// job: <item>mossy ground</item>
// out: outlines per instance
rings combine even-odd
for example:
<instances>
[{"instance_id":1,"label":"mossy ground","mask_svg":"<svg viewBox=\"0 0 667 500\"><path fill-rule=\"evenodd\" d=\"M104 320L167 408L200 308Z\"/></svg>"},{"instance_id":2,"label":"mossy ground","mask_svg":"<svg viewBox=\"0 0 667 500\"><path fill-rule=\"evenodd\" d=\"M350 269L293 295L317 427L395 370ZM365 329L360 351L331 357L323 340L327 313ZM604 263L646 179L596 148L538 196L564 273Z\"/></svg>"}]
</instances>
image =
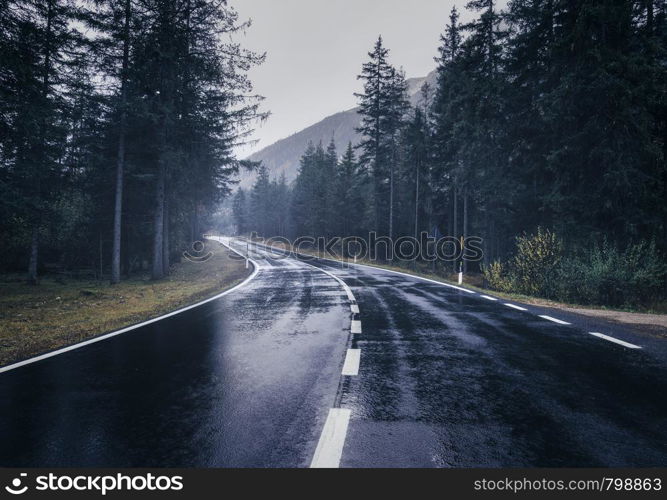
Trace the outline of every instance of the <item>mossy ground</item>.
<instances>
[{"instance_id":1,"label":"mossy ground","mask_svg":"<svg viewBox=\"0 0 667 500\"><path fill-rule=\"evenodd\" d=\"M113 286L106 281L86 279L43 277L37 286L26 285L23 275L0 275L0 366L71 344L161 315L217 294L239 283L249 275L252 269L245 270L244 261L232 258L226 249L218 249L209 261L196 263L185 260L173 266L169 277L159 281L152 281L146 276L133 277Z\"/></svg>"}]
</instances>

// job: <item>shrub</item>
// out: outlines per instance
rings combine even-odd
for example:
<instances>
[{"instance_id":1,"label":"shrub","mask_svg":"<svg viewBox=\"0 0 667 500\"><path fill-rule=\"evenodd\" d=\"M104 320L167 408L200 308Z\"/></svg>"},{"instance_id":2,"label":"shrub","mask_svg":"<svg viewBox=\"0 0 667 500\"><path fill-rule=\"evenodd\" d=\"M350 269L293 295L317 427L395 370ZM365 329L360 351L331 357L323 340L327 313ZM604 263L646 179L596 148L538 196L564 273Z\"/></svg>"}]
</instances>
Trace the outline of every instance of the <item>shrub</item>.
<instances>
[{"instance_id":1,"label":"shrub","mask_svg":"<svg viewBox=\"0 0 667 500\"><path fill-rule=\"evenodd\" d=\"M506 272L502 263L496 260L488 266L483 266L482 271L485 279L491 289L504 292L511 292L515 288L511 278Z\"/></svg>"},{"instance_id":2,"label":"shrub","mask_svg":"<svg viewBox=\"0 0 667 500\"><path fill-rule=\"evenodd\" d=\"M557 275L557 270L562 258L563 250L563 243L551 230L539 228L536 235L525 235L517 237L517 251L512 262L512 273L516 287L516 291L530 295L551 295L554 288L554 281Z\"/></svg>"},{"instance_id":3,"label":"shrub","mask_svg":"<svg viewBox=\"0 0 667 500\"><path fill-rule=\"evenodd\" d=\"M506 264L496 261L482 270L489 288L504 292L512 292L544 297L566 302L587 305L648 307L667 297L667 263L654 242L642 241L629 245L623 252L606 240L590 249L579 249L564 257L562 241L552 232L538 227L537 234L518 236L516 253Z\"/></svg>"},{"instance_id":4,"label":"shrub","mask_svg":"<svg viewBox=\"0 0 667 500\"><path fill-rule=\"evenodd\" d=\"M665 296L665 286L667 278L667 266L654 242L643 241L629 246L622 252L604 240L602 244L565 260L559 273L557 298L568 302L612 306L647 306Z\"/></svg>"}]
</instances>

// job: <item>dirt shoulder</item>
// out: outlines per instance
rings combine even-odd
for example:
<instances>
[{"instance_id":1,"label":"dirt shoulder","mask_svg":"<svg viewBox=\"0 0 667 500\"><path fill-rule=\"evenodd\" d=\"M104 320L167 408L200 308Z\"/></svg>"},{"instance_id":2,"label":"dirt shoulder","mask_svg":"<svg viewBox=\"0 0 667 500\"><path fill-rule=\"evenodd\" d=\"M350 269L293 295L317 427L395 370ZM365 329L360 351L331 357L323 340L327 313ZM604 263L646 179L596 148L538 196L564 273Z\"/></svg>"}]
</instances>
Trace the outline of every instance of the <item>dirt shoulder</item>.
<instances>
[{"instance_id":1,"label":"dirt shoulder","mask_svg":"<svg viewBox=\"0 0 667 500\"><path fill-rule=\"evenodd\" d=\"M0 276L0 366L24 359L156 317L215 295L243 281L253 270L246 270L243 261L231 257L228 249L216 248L212 257L205 262L184 261L174 266L168 278L155 282L146 277L129 279L113 286L101 281L68 278L60 279L45 277L38 286L30 286L24 283L23 276Z\"/></svg>"}]
</instances>

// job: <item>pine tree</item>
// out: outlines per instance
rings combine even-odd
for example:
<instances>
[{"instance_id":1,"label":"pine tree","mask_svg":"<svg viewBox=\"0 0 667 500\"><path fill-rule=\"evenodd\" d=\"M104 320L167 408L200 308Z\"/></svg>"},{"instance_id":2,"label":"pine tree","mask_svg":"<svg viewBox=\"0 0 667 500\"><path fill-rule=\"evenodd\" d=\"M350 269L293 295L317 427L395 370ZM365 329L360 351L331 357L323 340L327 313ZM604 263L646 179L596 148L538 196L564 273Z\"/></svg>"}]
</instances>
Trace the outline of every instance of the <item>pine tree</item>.
<instances>
[{"instance_id":1,"label":"pine tree","mask_svg":"<svg viewBox=\"0 0 667 500\"><path fill-rule=\"evenodd\" d=\"M253 223L253 227L258 231L259 235L267 238L273 236L270 226L271 214L271 185L268 172L263 164L258 171L257 178L252 188L250 200L251 212Z\"/></svg>"},{"instance_id":2,"label":"pine tree","mask_svg":"<svg viewBox=\"0 0 667 500\"><path fill-rule=\"evenodd\" d=\"M28 282L35 285L38 280L38 262L40 237L50 217L50 213L62 176L59 163L65 153L67 131L65 125L69 106L68 91L72 84L69 69L80 48L80 35L73 27L74 5L66 0L18 0L5 2L1 19L3 23L2 43L7 50L3 55L3 66L0 72L3 83L2 103L4 127L3 148L3 163L9 188L22 199L21 206L17 206L11 211L30 227Z\"/></svg>"},{"instance_id":3,"label":"pine tree","mask_svg":"<svg viewBox=\"0 0 667 500\"><path fill-rule=\"evenodd\" d=\"M340 237L355 236L360 236L363 231L364 211L364 196L366 180L357 163L351 141L337 167L335 190L336 196L334 206L336 217L335 223L336 233Z\"/></svg>"},{"instance_id":4,"label":"pine tree","mask_svg":"<svg viewBox=\"0 0 667 500\"><path fill-rule=\"evenodd\" d=\"M387 87L387 112L384 118L385 123L384 127L390 155L388 160L389 164L389 211L388 234L390 238L394 238L394 213L396 197L396 178L399 161L400 148L399 143L402 131L405 124L405 119L410 107L407 97L407 85L403 70L397 71L392 67Z\"/></svg>"},{"instance_id":5,"label":"pine tree","mask_svg":"<svg viewBox=\"0 0 667 500\"><path fill-rule=\"evenodd\" d=\"M370 60L362 65L362 71L358 78L363 81L363 93L355 94L359 100L359 113L361 117L361 126L356 130L363 135L358 147L361 151L360 162L369 172L373 181L373 195L371 200L373 212L373 227L376 232L383 234L387 234L388 228L384 223L382 215L383 211L389 204L388 187L389 173L391 161L391 144L388 140L387 117L390 112L391 103L389 94L392 80L396 73L387 61L389 51L383 45L382 37L379 37L373 49L368 55Z\"/></svg>"},{"instance_id":6,"label":"pine tree","mask_svg":"<svg viewBox=\"0 0 667 500\"><path fill-rule=\"evenodd\" d=\"M236 224L236 234L241 235L247 234L249 231L249 222L248 203L246 198L245 189L239 188L233 199L232 210L235 226Z\"/></svg>"},{"instance_id":7,"label":"pine tree","mask_svg":"<svg viewBox=\"0 0 667 500\"><path fill-rule=\"evenodd\" d=\"M461 179L461 157L463 132L469 128L464 113L465 98L469 89L469 83L461 59L461 48L462 38L458 10L453 7L438 50L437 84L431 110L433 125L433 155L435 160L431 179L430 214L429 232L434 234L445 219L447 223L447 232L454 237L460 237L458 208ZM453 270L456 271L456 263L452 262Z\"/></svg>"}]
</instances>

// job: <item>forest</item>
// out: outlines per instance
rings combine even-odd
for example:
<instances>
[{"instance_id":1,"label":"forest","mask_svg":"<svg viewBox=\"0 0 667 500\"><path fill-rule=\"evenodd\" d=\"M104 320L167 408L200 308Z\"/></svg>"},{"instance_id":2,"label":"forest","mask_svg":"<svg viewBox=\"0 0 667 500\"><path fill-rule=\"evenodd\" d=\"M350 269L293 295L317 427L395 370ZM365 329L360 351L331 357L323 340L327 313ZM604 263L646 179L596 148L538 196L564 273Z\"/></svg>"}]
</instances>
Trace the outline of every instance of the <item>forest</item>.
<instances>
[{"instance_id":1,"label":"forest","mask_svg":"<svg viewBox=\"0 0 667 500\"><path fill-rule=\"evenodd\" d=\"M117 283L126 276L148 272L153 279L163 279L186 247L201 235L221 200L231 192L234 176L245 164L234 156L234 147L245 142L253 124L267 116L260 109L262 98L253 93L247 71L264 60L264 55L244 49L235 38L250 26L223 0L0 0L0 233L3 254L1 272L26 272L29 283L38 284L41 275L51 272L91 275Z\"/></svg>"},{"instance_id":2,"label":"forest","mask_svg":"<svg viewBox=\"0 0 667 500\"><path fill-rule=\"evenodd\" d=\"M370 231L393 238L426 234L483 238L483 259L477 262L439 262L434 272L445 275L458 269L481 273L484 285L494 289L581 303L614 306L650 307L667 298L667 168L666 163L667 113L666 2L653 0L512 0L502 9L492 0L471 0L466 6L474 20L462 24L454 7L439 42L436 87L423 86L418 106L408 104L404 72L392 63L382 37L377 40L359 74L363 89L358 95L362 141L337 152L333 141L310 145L303 154L298 178L289 186L283 178L273 179L263 167L252 190L238 190L231 205L238 234L256 232L262 236L358 236L366 239Z\"/></svg>"}]
</instances>

